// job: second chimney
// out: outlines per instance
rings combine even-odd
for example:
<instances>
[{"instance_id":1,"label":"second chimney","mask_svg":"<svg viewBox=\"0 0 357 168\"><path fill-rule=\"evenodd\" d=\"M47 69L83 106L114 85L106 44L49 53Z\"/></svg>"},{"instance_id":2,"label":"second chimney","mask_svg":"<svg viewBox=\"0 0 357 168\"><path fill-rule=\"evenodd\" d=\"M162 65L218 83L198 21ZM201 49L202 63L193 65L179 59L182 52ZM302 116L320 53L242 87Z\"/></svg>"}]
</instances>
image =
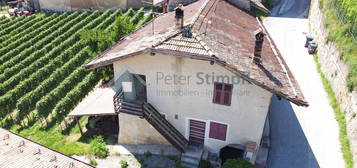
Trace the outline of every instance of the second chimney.
<instances>
[{"instance_id":1,"label":"second chimney","mask_svg":"<svg viewBox=\"0 0 357 168\"><path fill-rule=\"evenodd\" d=\"M183 26L184 22L184 14L183 5L181 4L180 3L176 9L175 7L175 12L176 26L182 29L184 25Z\"/></svg>"},{"instance_id":2,"label":"second chimney","mask_svg":"<svg viewBox=\"0 0 357 168\"><path fill-rule=\"evenodd\" d=\"M262 61L261 55L264 39L265 35L261 29L259 29L254 32L255 37L255 41L254 56L253 60L257 63L259 63L259 65Z\"/></svg>"}]
</instances>

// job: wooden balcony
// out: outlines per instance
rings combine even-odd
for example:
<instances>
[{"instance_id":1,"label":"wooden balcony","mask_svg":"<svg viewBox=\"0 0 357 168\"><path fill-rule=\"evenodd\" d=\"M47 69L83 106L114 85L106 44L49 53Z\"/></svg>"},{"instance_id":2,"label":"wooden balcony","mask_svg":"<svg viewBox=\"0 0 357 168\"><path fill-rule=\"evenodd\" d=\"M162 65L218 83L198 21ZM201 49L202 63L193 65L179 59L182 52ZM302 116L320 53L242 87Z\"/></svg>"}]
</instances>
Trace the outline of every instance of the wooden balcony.
<instances>
[{"instance_id":1,"label":"wooden balcony","mask_svg":"<svg viewBox=\"0 0 357 168\"><path fill-rule=\"evenodd\" d=\"M129 114L134 115L136 115L140 117L143 117L143 112L142 103L138 103L128 102L124 101L123 97L123 91L122 93L121 91L116 94L115 94L113 98L114 104L114 109L116 113L120 113L120 112Z\"/></svg>"},{"instance_id":2,"label":"wooden balcony","mask_svg":"<svg viewBox=\"0 0 357 168\"><path fill-rule=\"evenodd\" d=\"M128 102L124 101L124 94L121 89L114 95L113 99L115 111L117 113L124 113L134 115L141 117L145 119L163 136L177 149L181 152L185 152L185 148L186 149L188 144L188 140L168 121L149 103L145 102Z\"/></svg>"}]
</instances>

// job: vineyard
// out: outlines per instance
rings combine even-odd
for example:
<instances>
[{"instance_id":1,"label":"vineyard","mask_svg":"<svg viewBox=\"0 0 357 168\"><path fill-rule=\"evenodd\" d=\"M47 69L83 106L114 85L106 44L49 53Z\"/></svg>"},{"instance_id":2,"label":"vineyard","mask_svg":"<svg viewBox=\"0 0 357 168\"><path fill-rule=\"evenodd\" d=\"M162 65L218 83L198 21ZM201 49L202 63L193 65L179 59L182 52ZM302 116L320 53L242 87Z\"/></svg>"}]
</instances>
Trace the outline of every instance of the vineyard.
<instances>
[{"instance_id":1,"label":"vineyard","mask_svg":"<svg viewBox=\"0 0 357 168\"><path fill-rule=\"evenodd\" d=\"M8 128L47 146L68 154L83 154L86 149L71 151L76 147L85 147L86 143L67 140L79 130L74 128L72 123L66 121L66 116L101 80L104 76L103 70L85 70L83 65L111 45L121 37L139 27L151 19L152 13L144 13L144 8L137 10L130 9L124 12L120 10L100 12L101 11L87 12L59 13L41 13L26 17L10 18L0 17L0 127ZM104 39L112 39L102 42L106 45L97 46L93 44L93 37L98 37L97 33L106 35ZM133 27L127 31L117 30L124 25ZM63 122L67 123L68 128L63 128ZM85 117L80 121L85 123ZM90 35L92 39L87 39Z\"/></svg>"}]
</instances>

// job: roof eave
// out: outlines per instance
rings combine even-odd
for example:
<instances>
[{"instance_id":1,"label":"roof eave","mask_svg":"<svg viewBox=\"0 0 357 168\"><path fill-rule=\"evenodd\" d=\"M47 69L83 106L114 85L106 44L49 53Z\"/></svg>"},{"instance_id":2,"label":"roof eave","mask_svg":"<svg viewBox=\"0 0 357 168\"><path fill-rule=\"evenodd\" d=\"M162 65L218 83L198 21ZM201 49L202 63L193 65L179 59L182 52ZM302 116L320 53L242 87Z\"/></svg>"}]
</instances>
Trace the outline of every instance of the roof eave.
<instances>
[{"instance_id":1,"label":"roof eave","mask_svg":"<svg viewBox=\"0 0 357 168\"><path fill-rule=\"evenodd\" d=\"M88 64L84 65L84 68L89 69L93 69L106 66L112 64L112 63L129 57L139 55L145 53L149 53L150 51L149 49L145 49L143 50L137 51L129 54L118 57L114 57L114 58L102 61L100 61L96 63L94 62L95 63L89 62Z\"/></svg>"},{"instance_id":2,"label":"roof eave","mask_svg":"<svg viewBox=\"0 0 357 168\"><path fill-rule=\"evenodd\" d=\"M303 99L305 98L299 98L294 95L295 96L285 94L280 91L275 90L255 80L244 74L244 72L241 72L235 68L233 68L227 64L223 61L215 60L216 63L222 66L233 73L238 75L249 82L250 82L266 90L283 98L288 100L293 103L299 106L303 106L305 107L309 106L308 102ZM294 98L295 97L297 98Z\"/></svg>"},{"instance_id":3,"label":"roof eave","mask_svg":"<svg viewBox=\"0 0 357 168\"><path fill-rule=\"evenodd\" d=\"M251 1L251 6L253 6L263 12L267 14L270 14L272 12L264 6L264 5L260 3L261 4L257 4Z\"/></svg>"}]
</instances>

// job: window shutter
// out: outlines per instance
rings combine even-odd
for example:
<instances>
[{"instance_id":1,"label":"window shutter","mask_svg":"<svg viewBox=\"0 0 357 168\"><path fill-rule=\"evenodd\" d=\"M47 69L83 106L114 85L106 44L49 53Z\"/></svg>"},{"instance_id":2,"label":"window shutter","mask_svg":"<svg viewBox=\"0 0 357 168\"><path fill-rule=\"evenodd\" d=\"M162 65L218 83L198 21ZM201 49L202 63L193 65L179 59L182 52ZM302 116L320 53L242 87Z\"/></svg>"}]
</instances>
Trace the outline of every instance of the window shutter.
<instances>
[{"instance_id":1,"label":"window shutter","mask_svg":"<svg viewBox=\"0 0 357 168\"><path fill-rule=\"evenodd\" d=\"M221 83L216 82L214 85L213 103L218 104L226 105L230 106L231 105L231 101L233 85L229 84Z\"/></svg>"},{"instance_id":2,"label":"window shutter","mask_svg":"<svg viewBox=\"0 0 357 168\"><path fill-rule=\"evenodd\" d=\"M222 83L215 83L214 86L214 92L213 103L217 103L220 104L222 96L223 91L223 87L224 87Z\"/></svg>"},{"instance_id":3,"label":"window shutter","mask_svg":"<svg viewBox=\"0 0 357 168\"><path fill-rule=\"evenodd\" d=\"M211 138L220 140L225 141L226 139L227 130L227 126L226 124L222 124L214 122L210 122L210 127L209 138Z\"/></svg>"},{"instance_id":4,"label":"window shutter","mask_svg":"<svg viewBox=\"0 0 357 168\"><path fill-rule=\"evenodd\" d=\"M221 103L225 105L231 105L232 88L233 86L229 84L225 84L224 86L224 90L223 101Z\"/></svg>"}]
</instances>

